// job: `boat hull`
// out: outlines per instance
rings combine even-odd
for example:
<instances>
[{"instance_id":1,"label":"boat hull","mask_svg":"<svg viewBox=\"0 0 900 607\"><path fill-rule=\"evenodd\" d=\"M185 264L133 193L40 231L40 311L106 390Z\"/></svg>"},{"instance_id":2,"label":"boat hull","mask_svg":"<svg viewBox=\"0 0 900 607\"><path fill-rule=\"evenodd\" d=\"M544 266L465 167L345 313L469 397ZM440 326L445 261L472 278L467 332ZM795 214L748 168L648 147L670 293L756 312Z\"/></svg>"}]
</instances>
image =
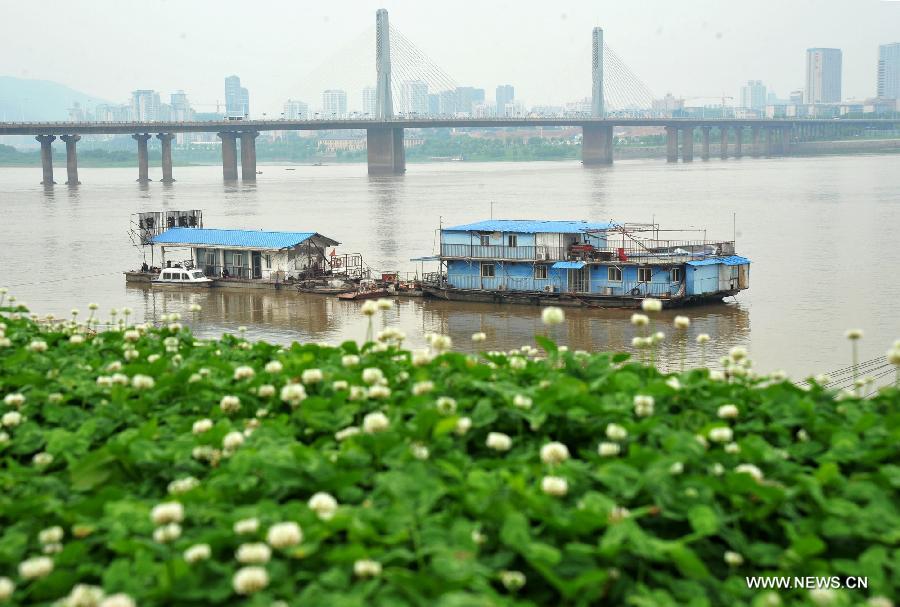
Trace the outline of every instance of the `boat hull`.
<instances>
[{"instance_id":1,"label":"boat hull","mask_svg":"<svg viewBox=\"0 0 900 607\"><path fill-rule=\"evenodd\" d=\"M391 296L391 294L388 290L378 289L380 290L362 291L358 291L343 293L337 295L338 299L351 301L358 300L383 298Z\"/></svg>"}]
</instances>

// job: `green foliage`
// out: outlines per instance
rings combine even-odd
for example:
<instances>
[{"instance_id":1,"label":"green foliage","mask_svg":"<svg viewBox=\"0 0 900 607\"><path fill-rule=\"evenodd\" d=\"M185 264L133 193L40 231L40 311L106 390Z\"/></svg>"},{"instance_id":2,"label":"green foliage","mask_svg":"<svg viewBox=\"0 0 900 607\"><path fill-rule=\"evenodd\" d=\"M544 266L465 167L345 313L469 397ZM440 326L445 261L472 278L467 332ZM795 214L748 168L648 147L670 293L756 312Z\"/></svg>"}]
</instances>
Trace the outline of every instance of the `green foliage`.
<instances>
[{"instance_id":1,"label":"green foliage","mask_svg":"<svg viewBox=\"0 0 900 607\"><path fill-rule=\"evenodd\" d=\"M681 373L677 389L655 370L606 353L580 357L540 338L549 358L514 366L504 354L481 359L450 352L416 365L404 350L346 343L340 346L251 344L232 336L202 343L179 327L87 335L82 343L70 342L71 329L41 327L8 309L2 332L11 343L0 349L0 397L21 393L25 403L5 402L1 412L18 411L25 420L5 428L0 454L0 573L17 583L11 604L44 605L64 597L80 582L131 595L140 606L234 604L267 605L278 599L293 605L435 605L450 607L501 605L770 605L762 591L748 589L743 576L868 576L869 590L838 592L835 605L863 604L868 596L900 593L900 413L900 392L888 388L871 400L840 399L816 386L807 391L787 383L755 379L713 380L704 369ZM287 521L299 523L304 537L297 546L272 550L268 587L245 599L234 592L235 552L242 543L263 542L271 525ZM19 562L42 553L41 530L58 525L65 531L51 574L29 582L18 574ZM184 504L181 536L169 543L155 542L151 509L173 499ZM386 398L352 398L348 387L363 387L363 369L380 368L391 392ZM294 407L279 398L281 388L315 367L325 380L305 385L307 397ZM390 422L384 431L336 439L336 433L382 411ZM619 455L603 457L597 451L611 422L627 430ZM329 492L340 505L332 518L321 519L307 502L317 492ZM564 443L572 457L555 464L542 462L541 448L553 440ZM696 437L725 424L734 430L733 448ZM188 564L183 551L199 543L210 545L211 559ZM638 417L633 410L634 395L654 396L653 415ZM554 496L541 490L545 476L565 478L568 492ZM489 431L508 434L513 447L503 452L485 445ZM364 558L379 562L381 575L360 578L353 565ZM200 482L181 495L168 494L169 482L191 476ZM259 531L238 536L233 523L253 516L260 520ZM807 604L807 590L782 590L783 604ZM231 432L245 432L243 445L223 451L223 439ZM228 415L219 405L223 395L239 396L240 409ZM718 419L718 406L737 404L738 418ZM508 570L525 574L524 587L509 589ZM211 419L211 429L195 435L191 426L202 417ZM764 474L760 480L735 468L752 463ZM154 378L152 387L134 388L137 374ZM236 367L253 367L254 376L235 380ZM454 398L456 409L436 407L441 396ZM35 464L37 452L54 456L50 465ZM742 564L726 563L725 552L739 553ZM360 356L359 365L343 366L348 353ZM273 359L283 364L280 373L264 370ZM412 388L424 380L434 383L432 392ZM45 341L46 352L28 348L35 339ZM197 449L215 453L211 460L196 458ZM128 362L122 354L132 347L139 355Z\"/></svg>"}]
</instances>

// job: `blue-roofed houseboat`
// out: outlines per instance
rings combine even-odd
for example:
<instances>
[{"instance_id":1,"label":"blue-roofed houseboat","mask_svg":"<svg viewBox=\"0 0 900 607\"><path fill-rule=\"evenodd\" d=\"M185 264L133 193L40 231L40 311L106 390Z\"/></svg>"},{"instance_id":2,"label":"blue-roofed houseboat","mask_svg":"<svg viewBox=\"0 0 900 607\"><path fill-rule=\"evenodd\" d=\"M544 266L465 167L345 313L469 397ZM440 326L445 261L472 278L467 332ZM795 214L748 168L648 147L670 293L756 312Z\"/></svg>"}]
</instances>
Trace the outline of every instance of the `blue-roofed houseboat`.
<instances>
[{"instance_id":1,"label":"blue-roofed houseboat","mask_svg":"<svg viewBox=\"0 0 900 607\"><path fill-rule=\"evenodd\" d=\"M610 222L509 220L488 220L440 229L440 254L434 258L441 263L441 271L429 276L422 287L426 295L449 300L602 307L637 307L647 297L660 298L666 307L721 300L749 287L749 259L735 255L735 241L677 239L678 231L663 231L653 224L619 224Z\"/></svg>"}]
</instances>

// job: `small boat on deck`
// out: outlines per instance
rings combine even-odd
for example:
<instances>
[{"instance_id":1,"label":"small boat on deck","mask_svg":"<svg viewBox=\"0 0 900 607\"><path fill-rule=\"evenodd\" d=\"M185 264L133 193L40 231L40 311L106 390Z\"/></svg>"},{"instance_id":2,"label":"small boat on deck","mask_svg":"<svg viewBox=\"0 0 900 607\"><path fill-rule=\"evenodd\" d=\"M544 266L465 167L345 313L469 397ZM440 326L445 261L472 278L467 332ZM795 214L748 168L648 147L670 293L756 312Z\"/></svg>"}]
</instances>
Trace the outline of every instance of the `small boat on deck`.
<instances>
[{"instance_id":1,"label":"small boat on deck","mask_svg":"<svg viewBox=\"0 0 900 607\"><path fill-rule=\"evenodd\" d=\"M201 270L195 268L191 269L179 267L166 267L161 270L158 276L150 281L152 286L169 286L192 287L208 288L213 285L214 281L206 276Z\"/></svg>"},{"instance_id":2,"label":"small boat on deck","mask_svg":"<svg viewBox=\"0 0 900 607\"><path fill-rule=\"evenodd\" d=\"M371 299L386 297L393 295L391 291L383 285L371 279L365 279L360 281L359 285L354 291L343 293L337 295L338 299L349 301Z\"/></svg>"}]
</instances>

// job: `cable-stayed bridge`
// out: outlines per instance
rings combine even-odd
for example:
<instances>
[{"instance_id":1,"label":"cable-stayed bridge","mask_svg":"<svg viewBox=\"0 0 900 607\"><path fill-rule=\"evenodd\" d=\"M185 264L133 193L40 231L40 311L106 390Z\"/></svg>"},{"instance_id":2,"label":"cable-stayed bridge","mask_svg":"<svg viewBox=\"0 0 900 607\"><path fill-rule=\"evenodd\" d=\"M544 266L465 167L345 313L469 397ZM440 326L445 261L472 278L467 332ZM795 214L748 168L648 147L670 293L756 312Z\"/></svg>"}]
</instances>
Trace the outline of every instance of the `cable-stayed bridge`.
<instances>
[{"instance_id":1,"label":"cable-stayed bridge","mask_svg":"<svg viewBox=\"0 0 900 607\"><path fill-rule=\"evenodd\" d=\"M602 28L592 29L591 111L565 118L530 115L526 117L474 117L455 111L453 95L459 90L455 81L389 22L387 11L382 9L376 12L375 41L375 114L364 113L352 119L326 116L315 120L235 120L192 122L81 122L0 123L0 135L33 135L41 145L43 185L53 185L52 143L58 136L66 145L67 185L78 185L77 143L84 134L131 134L138 146L138 182L149 182L148 141L155 133L161 144L163 182L173 182L171 142L175 133L216 132L222 143L223 179L237 180L239 156L242 180L256 180L256 138L261 131L318 130L366 130L368 170L370 174L400 174L405 172L404 129L451 128L455 127L486 128L552 126L580 127L582 131L582 160L585 165L612 164L614 126L649 126L666 127L668 162L691 162L694 156L694 129L700 129L701 158L709 159L711 132L715 128L720 140L719 148L722 159L729 156L729 141L734 133L732 156L742 156L745 129L751 129L751 155L782 155L790 153L790 143L796 137L807 138L844 128L879 128L897 130L900 119L817 120L813 119L724 119L646 118L631 116L628 111L648 108L653 97L650 90L604 42ZM409 111L409 82L421 82L436 98L436 106L423 113ZM396 111L398 99L404 111Z\"/></svg>"}]
</instances>

